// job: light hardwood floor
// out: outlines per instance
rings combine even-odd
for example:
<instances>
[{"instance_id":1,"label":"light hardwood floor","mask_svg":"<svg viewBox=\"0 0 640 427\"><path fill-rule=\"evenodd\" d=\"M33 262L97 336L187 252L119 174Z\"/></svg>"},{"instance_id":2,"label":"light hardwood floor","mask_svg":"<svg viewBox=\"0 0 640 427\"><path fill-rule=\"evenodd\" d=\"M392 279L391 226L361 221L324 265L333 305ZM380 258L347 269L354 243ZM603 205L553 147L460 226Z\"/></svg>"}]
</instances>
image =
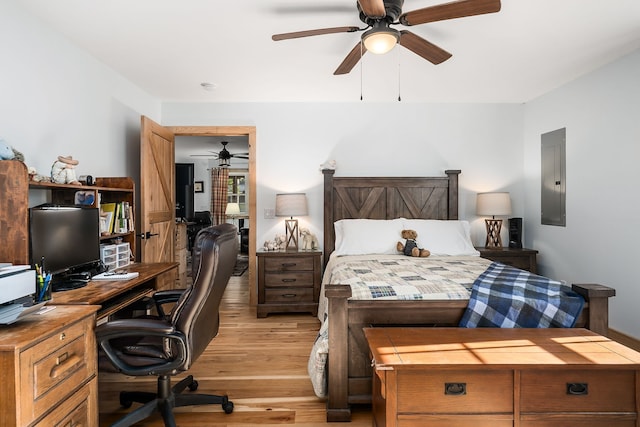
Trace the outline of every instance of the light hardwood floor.
<instances>
[{"instance_id":1,"label":"light hardwood floor","mask_svg":"<svg viewBox=\"0 0 640 427\"><path fill-rule=\"evenodd\" d=\"M219 333L189 372L200 382L198 392L219 394L227 393L235 405L234 413L228 415L223 413L219 405L176 408L176 421L180 427L227 426L233 427L248 426L272 426L291 425L308 427L332 425L345 427L344 423L326 423L325 402L315 396L307 372L307 360L319 327L318 319L308 314L273 314L263 319L257 319L254 308L249 307L248 281L246 273L239 277L232 277L224 296L221 308L221 327ZM154 391L156 387L156 377L130 378L117 374L99 373L99 392L100 426L108 426L122 415L124 410L118 406L118 390L139 390ZM356 407L350 424L345 424L352 427L372 426L370 407ZM161 417L155 416L140 424L145 427L163 426ZM186 375L176 376L175 383Z\"/></svg>"}]
</instances>

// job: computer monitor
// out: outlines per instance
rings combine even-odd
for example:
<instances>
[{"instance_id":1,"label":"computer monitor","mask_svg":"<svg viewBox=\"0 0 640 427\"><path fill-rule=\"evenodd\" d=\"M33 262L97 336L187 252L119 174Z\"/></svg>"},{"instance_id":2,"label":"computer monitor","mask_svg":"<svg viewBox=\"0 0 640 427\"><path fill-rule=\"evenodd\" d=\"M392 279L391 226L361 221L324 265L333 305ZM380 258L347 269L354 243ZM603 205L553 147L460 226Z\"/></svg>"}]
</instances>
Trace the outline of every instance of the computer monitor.
<instances>
[{"instance_id":1,"label":"computer monitor","mask_svg":"<svg viewBox=\"0 0 640 427\"><path fill-rule=\"evenodd\" d=\"M86 207L50 205L46 204L30 208L29 220L30 261L32 266L39 265L48 273L52 273L52 290L79 287L83 285L82 281L72 280L74 275L80 274L86 279L86 273L96 269L100 264L100 242L99 209Z\"/></svg>"}]
</instances>

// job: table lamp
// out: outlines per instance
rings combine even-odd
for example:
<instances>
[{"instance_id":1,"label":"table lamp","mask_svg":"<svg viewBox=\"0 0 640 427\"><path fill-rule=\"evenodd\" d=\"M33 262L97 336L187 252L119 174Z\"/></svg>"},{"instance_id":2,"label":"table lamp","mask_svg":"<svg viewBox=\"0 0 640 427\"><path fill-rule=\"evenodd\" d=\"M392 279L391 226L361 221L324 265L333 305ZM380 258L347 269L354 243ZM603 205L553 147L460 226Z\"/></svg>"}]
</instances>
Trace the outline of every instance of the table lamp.
<instances>
[{"instance_id":1,"label":"table lamp","mask_svg":"<svg viewBox=\"0 0 640 427\"><path fill-rule=\"evenodd\" d=\"M490 192L486 193L478 193L476 211L477 215L482 216L491 216L493 219L485 219L487 234L485 247L492 248L501 248L502 244L501 235L502 219L495 219L495 216L505 216L511 214L511 206L510 197L508 192Z\"/></svg>"},{"instance_id":2,"label":"table lamp","mask_svg":"<svg viewBox=\"0 0 640 427\"><path fill-rule=\"evenodd\" d=\"M240 213L239 203L227 203L226 209L225 211L225 215L233 220L233 224L235 225L235 217L239 215Z\"/></svg>"},{"instance_id":3,"label":"table lamp","mask_svg":"<svg viewBox=\"0 0 640 427\"><path fill-rule=\"evenodd\" d=\"M287 194L276 194L276 202L275 215L281 217L289 217L289 219L285 219L286 243L286 249L298 250L298 221L292 217L295 216L308 215L306 193L289 193Z\"/></svg>"}]
</instances>

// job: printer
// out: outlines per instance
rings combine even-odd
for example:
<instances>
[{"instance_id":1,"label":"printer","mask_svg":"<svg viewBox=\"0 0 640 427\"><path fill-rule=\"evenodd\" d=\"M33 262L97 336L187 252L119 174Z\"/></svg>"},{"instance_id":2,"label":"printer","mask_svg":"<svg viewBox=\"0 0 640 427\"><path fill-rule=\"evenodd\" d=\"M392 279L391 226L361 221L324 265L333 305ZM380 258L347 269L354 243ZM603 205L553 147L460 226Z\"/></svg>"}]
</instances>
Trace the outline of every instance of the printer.
<instances>
[{"instance_id":1,"label":"printer","mask_svg":"<svg viewBox=\"0 0 640 427\"><path fill-rule=\"evenodd\" d=\"M35 311L40 308L43 304L33 305L33 296L36 284L35 271L28 265L18 265L4 264L0 266L0 324L9 324L15 322L20 318Z\"/></svg>"}]
</instances>

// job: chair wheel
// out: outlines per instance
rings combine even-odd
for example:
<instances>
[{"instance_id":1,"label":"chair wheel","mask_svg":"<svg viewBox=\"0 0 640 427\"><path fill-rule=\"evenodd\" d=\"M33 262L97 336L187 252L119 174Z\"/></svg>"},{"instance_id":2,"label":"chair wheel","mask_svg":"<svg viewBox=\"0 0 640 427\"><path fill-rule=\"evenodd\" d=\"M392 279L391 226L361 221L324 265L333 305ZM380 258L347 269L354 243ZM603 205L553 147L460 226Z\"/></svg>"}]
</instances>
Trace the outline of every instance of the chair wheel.
<instances>
[{"instance_id":1,"label":"chair wheel","mask_svg":"<svg viewBox=\"0 0 640 427\"><path fill-rule=\"evenodd\" d=\"M190 391L196 391L198 388L199 384L197 380L193 380L191 384L188 387Z\"/></svg>"},{"instance_id":2,"label":"chair wheel","mask_svg":"<svg viewBox=\"0 0 640 427\"><path fill-rule=\"evenodd\" d=\"M223 403L222 406L223 409L226 414L229 414L233 412L234 406L233 402L229 401L227 401Z\"/></svg>"},{"instance_id":3,"label":"chair wheel","mask_svg":"<svg viewBox=\"0 0 640 427\"><path fill-rule=\"evenodd\" d=\"M120 406L125 409L127 409L131 407L133 402L131 400L127 400L122 397L120 397Z\"/></svg>"}]
</instances>

